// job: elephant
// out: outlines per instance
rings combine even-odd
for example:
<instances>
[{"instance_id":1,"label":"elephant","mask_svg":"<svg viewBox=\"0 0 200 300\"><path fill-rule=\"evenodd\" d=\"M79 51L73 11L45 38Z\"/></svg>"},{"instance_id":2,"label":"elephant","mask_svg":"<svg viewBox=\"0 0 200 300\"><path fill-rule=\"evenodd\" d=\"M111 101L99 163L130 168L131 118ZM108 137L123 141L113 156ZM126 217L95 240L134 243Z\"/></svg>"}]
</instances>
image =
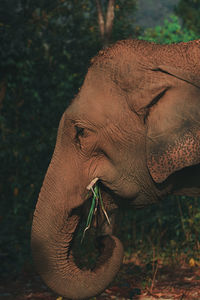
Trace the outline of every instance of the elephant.
<instances>
[{"instance_id":1,"label":"elephant","mask_svg":"<svg viewBox=\"0 0 200 300\"><path fill-rule=\"evenodd\" d=\"M200 40L164 45L134 39L120 41L100 51L92 60L82 86L63 114L59 124L56 145L38 199L33 218L31 241L33 257L38 272L48 286L60 295L72 299L85 299L100 294L110 283L118 272L123 259L123 247L121 241L112 233L112 228L102 233L101 254L94 268L87 270L79 268L74 261L72 245L85 203L91 200L93 187L98 183L101 188L103 202L108 212L123 205L129 207L140 207L158 202L168 194L195 196L200 195L200 51Z\"/></svg>"}]
</instances>

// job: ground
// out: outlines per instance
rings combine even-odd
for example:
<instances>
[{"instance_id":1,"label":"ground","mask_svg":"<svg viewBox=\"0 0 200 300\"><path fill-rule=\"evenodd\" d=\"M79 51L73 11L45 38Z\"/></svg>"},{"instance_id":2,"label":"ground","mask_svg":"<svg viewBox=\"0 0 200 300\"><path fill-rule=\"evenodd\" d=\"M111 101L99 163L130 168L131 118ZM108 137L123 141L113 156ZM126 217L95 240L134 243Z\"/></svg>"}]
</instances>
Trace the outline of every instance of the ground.
<instances>
[{"instance_id":1,"label":"ground","mask_svg":"<svg viewBox=\"0 0 200 300\"><path fill-rule=\"evenodd\" d=\"M140 299L144 300L163 299L196 300L200 299L200 267L192 267L187 265L177 266L159 266L158 264L153 268L155 269L151 279L147 272L147 267L137 266L130 262L126 261L123 265L115 281L98 297L91 298L91 300L121 299ZM36 273L26 269L16 280L5 279L0 284L0 299L5 300L65 300L65 299L56 295L47 288Z\"/></svg>"}]
</instances>

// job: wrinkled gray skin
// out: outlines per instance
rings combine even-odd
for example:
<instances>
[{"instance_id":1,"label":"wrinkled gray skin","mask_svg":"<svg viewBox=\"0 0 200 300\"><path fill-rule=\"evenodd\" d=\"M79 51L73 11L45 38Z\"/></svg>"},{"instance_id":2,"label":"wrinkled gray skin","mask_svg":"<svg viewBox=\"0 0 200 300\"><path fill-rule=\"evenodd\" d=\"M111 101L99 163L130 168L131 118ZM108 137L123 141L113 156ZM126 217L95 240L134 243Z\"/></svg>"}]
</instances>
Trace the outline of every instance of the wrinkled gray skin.
<instances>
[{"instance_id":1,"label":"wrinkled gray skin","mask_svg":"<svg viewBox=\"0 0 200 300\"><path fill-rule=\"evenodd\" d=\"M123 248L121 242L112 234L112 230L103 229L109 234L104 237L104 249L94 270L81 270L74 264L71 246L74 232L79 222L82 207L89 197L86 187L95 178L99 178L99 182L102 186L104 203L108 211L119 204L130 204L134 206L143 206L157 201L165 195L170 193L192 195L199 195L200 187L199 175L200 169L200 41L170 45L158 45L142 41L132 40L119 42L110 48L100 52L98 56L94 58L86 76L84 83L79 93L64 113L60 122L55 150L41 190L34 214L32 232L32 246L34 259L38 271L48 286L59 294L74 299L83 299L94 296L102 292L112 280L118 271L123 257Z\"/></svg>"}]
</instances>

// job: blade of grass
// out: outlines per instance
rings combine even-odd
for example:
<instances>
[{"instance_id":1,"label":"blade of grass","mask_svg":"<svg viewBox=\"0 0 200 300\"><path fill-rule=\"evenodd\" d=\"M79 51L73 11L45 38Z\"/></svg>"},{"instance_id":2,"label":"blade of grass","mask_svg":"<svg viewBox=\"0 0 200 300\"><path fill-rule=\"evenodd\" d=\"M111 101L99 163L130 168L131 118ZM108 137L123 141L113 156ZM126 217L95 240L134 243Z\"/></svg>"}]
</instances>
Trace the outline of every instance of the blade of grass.
<instances>
[{"instance_id":1,"label":"blade of grass","mask_svg":"<svg viewBox=\"0 0 200 300\"><path fill-rule=\"evenodd\" d=\"M100 189L97 184L96 181L98 180L94 179L96 180L92 181L93 185L91 184L86 188L89 189L93 192L92 202L88 216L85 229L84 230L81 241L81 244L85 236L86 231L90 228L93 216L97 213L99 204L99 199L100 201L100 206L103 211L104 214L109 225L110 225L110 221L107 213L104 207L102 198L101 194ZM94 189L93 187L94 185Z\"/></svg>"},{"instance_id":2,"label":"blade of grass","mask_svg":"<svg viewBox=\"0 0 200 300\"><path fill-rule=\"evenodd\" d=\"M96 202L95 196L93 196L92 201L92 202L88 216L86 224L86 229L85 227L82 237L81 242L81 244L83 240L86 232L90 227L92 220L93 215L95 206L95 202Z\"/></svg>"},{"instance_id":3,"label":"blade of grass","mask_svg":"<svg viewBox=\"0 0 200 300\"><path fill-rule=\"evenodd\" d=\"M109 225L111 224L108 216L103 204L103 201L101 195L100 188L99 190L99 197L101 205L101 207L103 211Z\"/></svg>"}]
</instances>

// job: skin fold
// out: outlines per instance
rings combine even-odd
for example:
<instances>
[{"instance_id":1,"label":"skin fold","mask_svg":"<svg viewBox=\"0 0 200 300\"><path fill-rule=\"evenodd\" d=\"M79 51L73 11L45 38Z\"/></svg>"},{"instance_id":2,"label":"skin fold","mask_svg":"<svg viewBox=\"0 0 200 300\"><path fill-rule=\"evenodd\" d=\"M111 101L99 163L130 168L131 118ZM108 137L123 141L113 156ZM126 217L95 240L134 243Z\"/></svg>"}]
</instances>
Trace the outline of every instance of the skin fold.
<instances>
[{"instance_id":1,"label":"skin fold","mask_svg":"<svg viewBox=\"0 0 200 300\"><path fill-rule=\"evenodd\" d=\"M74 262L73 255L73 240L75 231L82 215L84 205L92 195L88 193L87 186L97 177L102 191L102 198L108 214L121 205L126 205L138 207L157 202L167 194L175 194L196 196L200 195L200 184L199 179L200 173L200 40L184 43L168 45L160 45L137 40L125 40L118 43L102 51L93 59L83 84L78 94L64 113L60 121L55 149L47 172L44 181L34 213L31 239L33 255L37 270L48 286L59 294L71 299L85 299L97 295L103 291L114 278L120 267L123 257L123 247L118 238L112 235L112 227L108 227L100 220L103 236L100 256L94 269L90 270L79 269Z\"/></svg>"}]
</instances>

